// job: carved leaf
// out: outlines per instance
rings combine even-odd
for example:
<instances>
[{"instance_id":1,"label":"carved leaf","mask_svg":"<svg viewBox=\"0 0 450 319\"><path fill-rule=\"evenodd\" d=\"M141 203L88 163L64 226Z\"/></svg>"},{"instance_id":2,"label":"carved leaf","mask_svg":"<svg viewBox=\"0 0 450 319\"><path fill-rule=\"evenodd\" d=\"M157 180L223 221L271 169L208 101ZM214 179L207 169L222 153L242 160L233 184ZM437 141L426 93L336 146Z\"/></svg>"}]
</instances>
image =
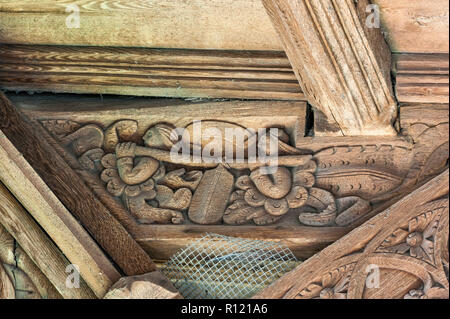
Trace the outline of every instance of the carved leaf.
<instances>
[{"instance_id":1,"label":"carved leaf","mask_svg":"<svg viewBox=\"0 0 450 319\"><path fill-rule=\"evenodd\" d=\"M199 224L215 224L221 221L224 213L231 193L233 189L234 181L234 177L223 165L219 165L216 169L210 170L205 173L192 199L192 202L189 211L189 216L192 221Z\"/></svg>"}]
</instances>

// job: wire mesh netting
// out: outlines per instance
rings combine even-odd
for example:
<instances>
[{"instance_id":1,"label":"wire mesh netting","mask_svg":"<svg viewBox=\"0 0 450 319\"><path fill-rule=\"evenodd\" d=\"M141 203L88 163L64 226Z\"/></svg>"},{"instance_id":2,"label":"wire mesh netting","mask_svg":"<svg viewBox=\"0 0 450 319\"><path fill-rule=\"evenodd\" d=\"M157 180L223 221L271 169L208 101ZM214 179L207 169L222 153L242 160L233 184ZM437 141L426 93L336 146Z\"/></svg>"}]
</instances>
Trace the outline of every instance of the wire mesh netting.
<instances>
[{"instance_id":1,"label":"wire mesh netting","mask_svg":"<svg viewBox=\"0 0 450 319\"><path fill-rule=\"evenodd\" d=\"M215 234L206 234L206 235L174 255L162 268L162 272L168 277L185 299L240 299L249 298L298 265L298 261L289 248L275 242L253 240L229 237Z\"/></svg>"}]
</instances>

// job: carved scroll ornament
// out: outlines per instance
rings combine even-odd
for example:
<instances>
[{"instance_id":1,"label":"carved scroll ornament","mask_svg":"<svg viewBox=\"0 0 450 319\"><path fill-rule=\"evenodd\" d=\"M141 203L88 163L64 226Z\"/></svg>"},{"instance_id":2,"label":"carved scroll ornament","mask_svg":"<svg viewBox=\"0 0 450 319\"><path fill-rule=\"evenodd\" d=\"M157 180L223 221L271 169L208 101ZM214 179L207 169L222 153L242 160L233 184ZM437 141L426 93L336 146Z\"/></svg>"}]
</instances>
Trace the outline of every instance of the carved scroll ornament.
<instances>
[{"instance_id":1,"label":"carved scroll ornament","mask_svg":"<svg viewBox=\"0 0 450 319\"><path fill-rule=\"evenodd\" d=\"M307 261L260 293L254 298L291 298L308 299L312 298L333 299L388 298L421 299L444 299L449 297L448 253L449 232L448 228L449 214L448 185L448 170L437 177L338 241Z\"/></svg>"},{"instance_id":2,"label":"carved scroll ornament","mask_svg":"<svg viewBox=\"0 0 450 319\"><path fill-rule=\"evenodd\" d=\"M247 138L241 151L246 157L240 164L217 161L205 161L192 155L187 162L172 159L170 151L177 142L195 153L195 149L200 154L210 147L211 141L205 140L195 143L175 134L173 124L159 123L143 130L135 120L121 120L104 128L96 124L52 120L41 122L47 130L77 158L82 168L97 173L111 197L119 198L126 209L141 223L154 224L181 224L185 223L242 225L250 223L265 225L277 223L285 216L296 214L300 225L315 226L348 226L370 212L374 206L398 195L431 175L443 170L447 164L448 155L443 150L448 140L444 133L447 123L424 129L417 128L414 147L372 144L330 147L314 153L291 146L289 135L282 129L277 137L278 155L278 166L266 172L261 167L268 167L270 163L250 162L248 152L254 142L259 146L263 136L246 132ZM222 131L227 127L239 127L231 123L210 120L205 128L217 127ZM185 126L185 131L192 135L193 124ZM234 152L238 153L238 146L234 144ZM221 149L226 141L218 143Z\"/></svg>"}]
</instances>

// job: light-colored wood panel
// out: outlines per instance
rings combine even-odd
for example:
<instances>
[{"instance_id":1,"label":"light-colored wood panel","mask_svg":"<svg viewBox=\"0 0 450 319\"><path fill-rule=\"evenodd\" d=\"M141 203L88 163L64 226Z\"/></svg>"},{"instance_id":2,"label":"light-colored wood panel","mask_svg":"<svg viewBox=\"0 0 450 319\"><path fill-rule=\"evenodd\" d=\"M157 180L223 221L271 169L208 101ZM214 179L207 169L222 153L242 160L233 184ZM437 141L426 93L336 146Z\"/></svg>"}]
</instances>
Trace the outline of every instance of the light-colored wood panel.
<instances>
[{"instance_id":1,"label":"light-colored wood panel","mask_svg":"<svg viewBox=\"0 0 450 319\"><path fill-rule=\"evenodd\" d=\"M273 28L260 0L175 0L169 1L145 0L119 1L97 0L93 1L83 0L49 0L37 1L27 0L15 1L1 0L0 5L0 43L39 44L97 45L108 46L134 46L149 47L250 50L283 50L282 45ZM444 0L374 0L381 8L383 24L394 52L448 52L448 2ZM66 29L65 21L70 13L64 12L68 4L76 4L80 7L81 20L80 29Z\"/></svg>"},{"instance_id":2,"label":"light-colored wood panel","mask_svg":"<svg viewBox=\"0 0 450 319\"><path fill-rule=\"evenodd\" d=\"M192 0L188 1L180 0L147 0L119 1L97 0L93 1L83 0L77 1L57 0L32 1L28 0L16 1L4 1L0 1L0 42L7 43L38 44L100 45L115 46L135 46L146 47L215 49L238 50L242 49L255 50L283 50L271 24L265 13L260 0ZM78 5L80 12L80 28L67 29L65 22L70 13L65 13L66 5Z\"/></svg>"},{"instance_id":3,"label":"light-colored wood panel","mask_svg":"<svg viewBox=\"0 0 450 319\"><path fill-rule=\"evenodd\" d=\"M387 34L387 37L393 52L435 53L449 53L449 2L446 0L393 0L374 0L374 2L380 6L382 22Z\"/></svg>"}]
</instances>

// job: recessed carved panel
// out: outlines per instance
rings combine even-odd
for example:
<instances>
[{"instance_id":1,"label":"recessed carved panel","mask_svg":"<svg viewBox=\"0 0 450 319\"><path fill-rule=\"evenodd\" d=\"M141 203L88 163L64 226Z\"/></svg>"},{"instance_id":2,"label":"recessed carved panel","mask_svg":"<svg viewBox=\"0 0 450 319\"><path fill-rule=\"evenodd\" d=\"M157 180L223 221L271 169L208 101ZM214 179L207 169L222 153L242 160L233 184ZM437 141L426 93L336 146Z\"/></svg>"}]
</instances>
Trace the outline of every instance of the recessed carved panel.
<instances>
[{"instance_id":1,"label":"recessed carved panel","mask_svg":"<svg viewBox=\"0 0 450 319\"><path fill-rule=\"evenodd\" d=\"M166 259L186 242L205 232L216 232L253 238L270 238L283 241L299 256L308 257L381 211L448 167L448 121L440 120L436 123L422 123L410 121L403 128L405 133L397 137L361 138L339 138L305 137L305 104L300 102L238 102L202 101L196 103L174 100L121 99L105 98L101 108L99 100L72 98L62 100L75 111L62 111L60 98L46 97L39 107L30 107L34 103L31 99L19 98L17 104L32 121L38 131L55 149L85 182L97 197L151 255ZM270 141L273 136L278 152L276 171L271 171ZM216 156L216 149L227 155L227 145L232 145L233 162ZM189 157L178 156L172 157L172 148L189 149ZM193 138L197 121L201 121L201 133L210 132L210 136L202 134L198 141ZM226 136L225 132L230 129L241 132L241 142ZM173 129L182 129L184 134L175 134ZM258 152L262 145L268 145L263 153ZM237 154L241 154L240 161L236 161ZM254 148L257 156L252 158Z\"/></svg>"},{"instance_id":2,"label":"recessed carved panel","mask_svg":"<svg viewBox=\"0 0 450 319\"><path fill-rule=\"evenodd\" d=\"M258 158L253 165L246 156L241 164L224 162L220 164L193 157L186 162L174 160L170 152L173 145L183 141L173 134L175 126L169 123L159 123L142 129L138 121L123 119L106 126L63 120L41 120L42 124L69 153L76 157L82 169L92 172L100 179L110 196L119 199L128 212L140 222L146 224L182 224L186 223L239 225L252 223L258 225L276 224L287 215L295 215L299 225L316 226L348 226L372 210L373 205L392 198L414 174L421 174L430 154L417 153L413 147L390 145L363 145L330 147L315 153L295 148L289 141L288 128L276 128L281 132L277 139L280 165L273 173L262 171ZM237 124L217 120L210 120L207 127L241 127ZM189 144L189 148L193 153L198 146L200 155L210 145L202 140L199 145ZM420 135L432 133L440 128L435 127ZM419 144L416 149L433 148ZM190 132L192 123L183 128ZM258 145L264 136L257 136ZM431 165L432 169L437 170L437 165Z\"/></svg>"}]
</instances>

